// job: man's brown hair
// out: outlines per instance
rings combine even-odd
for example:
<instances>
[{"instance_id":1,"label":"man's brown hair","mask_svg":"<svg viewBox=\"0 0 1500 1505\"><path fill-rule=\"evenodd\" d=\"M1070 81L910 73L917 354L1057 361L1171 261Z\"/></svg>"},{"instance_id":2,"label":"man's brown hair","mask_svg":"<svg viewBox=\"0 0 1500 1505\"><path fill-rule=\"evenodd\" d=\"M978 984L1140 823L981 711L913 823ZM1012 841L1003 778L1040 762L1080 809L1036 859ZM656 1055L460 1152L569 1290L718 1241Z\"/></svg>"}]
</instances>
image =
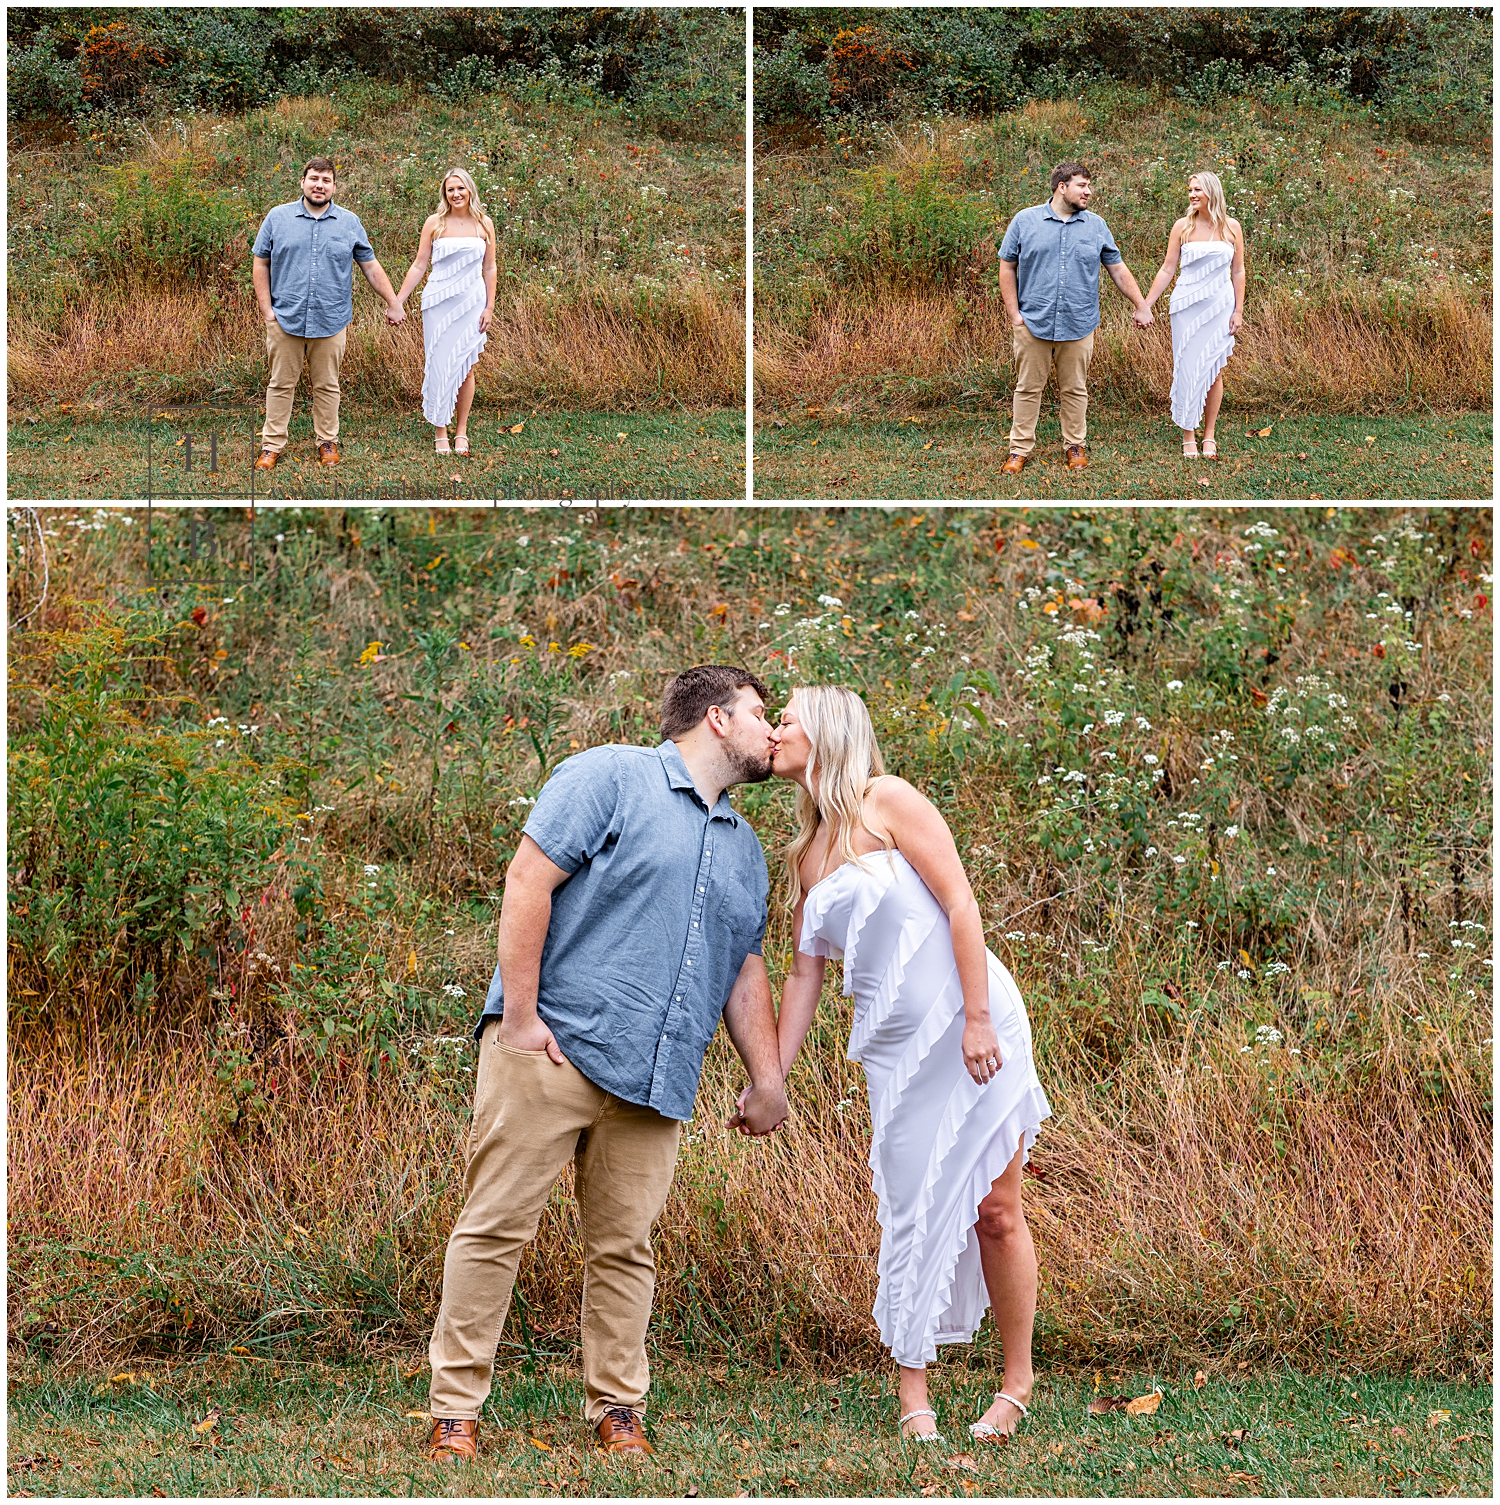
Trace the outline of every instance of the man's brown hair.
<instances>
[{"instance_id":1,"label":"man's brown hair","mask_svg":"<svg viewBox=\"0 0 1500 1505\"><path fill-rule=\"evenodd\" d=\"M1059 164L1053 168L1050 179L1051 190L1054 194L1060 186L1076 176L1080 176L1091 180L1091 175L1089 171L1082 163L1068 161Z\"/></svg>"},{"instance_id":2,"label":"man's brown hair","mask_svg":"<svg viewBox=\"0 0 1500 1505\"><path fill-rule=\"evenodd\" d=\"M305 178L309 171L316 171L329 174L336 179L336 169L333 161L326 157L316 156L307 161L302 170L301 177Z\"/></svg>"},{"instance_id":3,"label":"man's brown hair","mask_svg":"<svg viewBox=\"0 0 1500 1505\"><path fill-rule=\"evenodd\" d=\"M765 703L769 698L769 690L755 675L741 668L718 665L699 665L680 673L667 685L662 698L660 731L663 739L674 739L684 735L701 722L711 706L727 707L743 688L753 689Z\"/></svg>"}]
</instances>

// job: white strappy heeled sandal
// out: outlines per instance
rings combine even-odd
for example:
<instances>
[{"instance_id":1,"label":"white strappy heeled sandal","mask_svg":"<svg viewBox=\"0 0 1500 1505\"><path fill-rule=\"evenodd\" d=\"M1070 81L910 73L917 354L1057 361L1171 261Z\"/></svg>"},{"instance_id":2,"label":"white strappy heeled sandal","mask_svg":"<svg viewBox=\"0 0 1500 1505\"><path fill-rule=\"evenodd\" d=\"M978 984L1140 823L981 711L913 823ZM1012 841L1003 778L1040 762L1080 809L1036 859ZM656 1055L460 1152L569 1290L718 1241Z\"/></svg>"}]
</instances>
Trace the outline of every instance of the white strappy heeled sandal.
<instances>
[{"instance_id":1,"label":"white strappy heeled sandal","mask_svg":"<svg viewBox=\"0 0 1500 1505\"><path fill-rule=\"evenodd\" d=\"M1006 1442L1011 1434L1003 1433L990 1422L980 1420L970 1425L969 1430L972 1437L980 1441L996 1440L1000 1442ZM1023 1421L1029 1417L1028 1408L1015 1398L997 1391L994 1397L996 1401L1005 1400L1018 1410Z\"/></svg>"},{"instance_id":2,"label":"white strappy heeled sandal","mask_svg":"<svg viewBox=\"0 0 1500 1505\"><path fill-rule=\"evenodd\" d=\"M909 1412L901 1416L898 1422L898 1431L904 1440L920 1442L936 1442L941 1443L945 1441L941 1433L922 1434L918 1433L906 1434L899 1430L910 1420L919 1416L931 1416L936 1423L937 1414L934 1410L927 1408L920 1408Z\"/></svg>"}]
</instances>

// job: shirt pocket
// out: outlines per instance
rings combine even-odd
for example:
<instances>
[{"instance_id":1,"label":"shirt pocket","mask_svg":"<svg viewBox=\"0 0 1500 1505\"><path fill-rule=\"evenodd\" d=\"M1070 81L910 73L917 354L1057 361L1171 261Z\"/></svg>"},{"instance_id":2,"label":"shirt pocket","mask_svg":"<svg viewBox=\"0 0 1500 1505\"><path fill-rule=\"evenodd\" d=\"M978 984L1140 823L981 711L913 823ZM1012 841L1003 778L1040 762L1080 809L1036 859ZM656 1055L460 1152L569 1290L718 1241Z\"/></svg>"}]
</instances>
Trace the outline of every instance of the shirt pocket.
<instances>
[{"instance_id":1,"label":"shirt pocket","mask_svg":"<svg viewBox=\"0 0 1500 1505\"><path fill-rule=\"evenodd\" d=\"M719 901L718 914L721 925L729 932L736 951L747 952L755 942L761 919L761 907L752 889L739 879L733 879L727 882Z\"/></svg>"}]
</instances>

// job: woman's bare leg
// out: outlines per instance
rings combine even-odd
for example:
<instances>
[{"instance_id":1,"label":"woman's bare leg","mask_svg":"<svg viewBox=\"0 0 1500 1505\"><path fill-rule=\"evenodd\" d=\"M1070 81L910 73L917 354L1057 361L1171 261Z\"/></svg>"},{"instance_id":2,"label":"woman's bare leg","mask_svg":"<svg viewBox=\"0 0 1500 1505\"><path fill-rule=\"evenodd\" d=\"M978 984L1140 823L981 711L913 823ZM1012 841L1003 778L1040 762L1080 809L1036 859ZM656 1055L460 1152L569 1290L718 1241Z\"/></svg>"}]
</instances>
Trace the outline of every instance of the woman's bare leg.
<instances>
[{"instance_id":1,"label":"woman's bare leg","mask_svg":"<svg viewBox=\"0 0 1500 1505\"><path fill-rule=\"evenodd\" d=\"M925 1369L898 1365L900 1415L904 1416L913 1411L929 1409L929 1403ZM925 1415L914 1417L901 1428L902 1434L909 1437L931 1435L939 1431L934 1417Z\"/></svg>"},{"instance_id":2,"label":"woman's bare leg","mask_svg":"<svg viewBox=\"0 0 1500 1505\"><path fill-rule=\"evenodd\" d=\"M1028 1405L1034 1382L1031 1348L1036 1306L1037 1266L1033 1242L1022 1206L1022 1171L1024 1147L1019 1149L980 1206L977 1227L982 1267L992 1306L994 1322L1002 1343L1004 1362L1003 1392ZM1013 1432L1021 1417L1015 1407L996 1400L982 1417L1004 1435Z\"/></svg>"},{"instance_id":3,"label":"woman's bare leg","mask_svg":"<svg viewBox=\"0 0 1500 1505\"><path fill-rule=\"evenodd\" d=\"M458 390L456 402L455 425L456 437L466 435L466 428L475 393L475 373L472 369Z\"/></svg>"},{"instance_id":4,"label":"woman's bare leg","mask_svg":"<svg viewBox=\"0 0 1500 1505\"><path fill-rule=\"evenodd\" d=\"M1206 396L1204 416L1204 439L1206 443L1215 440L1215 424L1219 413L1223 395L1223 373L1221 372L1209 390Z\"/></svg>"}]
</instances>

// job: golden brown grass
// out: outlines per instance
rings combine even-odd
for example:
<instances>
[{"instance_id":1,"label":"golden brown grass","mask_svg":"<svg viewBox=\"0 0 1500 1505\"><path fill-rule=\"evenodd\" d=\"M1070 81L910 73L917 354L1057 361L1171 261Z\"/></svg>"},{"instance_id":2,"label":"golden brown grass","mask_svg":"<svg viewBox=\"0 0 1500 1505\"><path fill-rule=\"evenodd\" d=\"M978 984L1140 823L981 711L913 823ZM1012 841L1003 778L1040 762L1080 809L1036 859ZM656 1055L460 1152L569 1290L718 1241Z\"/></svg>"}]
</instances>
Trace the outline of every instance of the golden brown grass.
<instances>
[{"instance_id":1,"label":"golden brown grass","mask_svg":"<svg viewBox=\"0 0 1500 1505\"><path fill-rule=\"evenodd\" d=\"M1184 1364L1272 1357L1452 1372L1483 1346L1490 1274L1490 1142L1472 1041L1439 1039L1407 1047L1393 1010L1382 1051L1344 1062L1241 1047L1247 1030L1237 1016L1131 1047L1104 1085L1078 1042L1050 1029L1044 976L1022 976L1038 1026L1039 1068L1055 1111L1036 1150L1026 1192L1042 1270L1040 1337L1048 1361L1170 1357ZM23 1336L59 1324L59 1359L95 1361L129 1351L309 1332L323 1345L418 1345L437 1307L444 1241L459 1206L471 1056L457 1040L426 1046L432 1069L377 1081L282 1042L261 1063L270 1102L239 1134L224 1129L225 1091L208 1037L190 1032L169 1045L94 1035L83 1045L27 1033L13 1041L10 1072L11 1323ZM735 1342L796 1352L877 1356L870 1312L879 1236L867 1169L868 1122L859 1075L842 1059L843 1001L829 997L824 1024L790 1082L795 1117L774 1140L750 1143L721 1129L741 1072L721 1036L713 1048L671 1199L657 1231L659 1329L666 1342ZM521 1269L525 1308L507 1335L574 1328L581 1284L576 1216L564 1178ZM147 1255L113 1270L100 1256Z\"/></svg>"},{"instance_id":2,"label":"golden brown grass","mask_svg":"<svg viewBox=\"0 0 1500 1505\"><path fill-rule=\"evenodd\" d=\"M1230 406L1294 412L1357 413L1408 410L1416 404L1444 412L1484 407L1489 402L1491 305L1442 292L1387 305L1375 296L1341 294L1310 305L1279 289L1251 310L1224 378ZM976 290L961 299L945 294L873 301L863 296L840 296L810 320L805 334L768 322L757 328L755 368L758 404L767 409L836 401L860 408L905 403L918 408L977 393L1006 401L1013 380L1010 329L999 295ZM1136 331L1122 300L1108 287L1089 381L1096 398L1126 408L1166 410L1172 379L1170 327L1164 311L1150 330Z\"/></svg>"},{"instance_id":3,"label":"golden brown grass","mask_svg":"<svg viewBox=\"0 0 1500 1505\"><path fill-rule=\"evenodd\" d=\"M716 298L697 283L642 308L623 295L602 289L591 296L566 299L528 289L499 301L487 351L477 370L479 403L632 411L680 402L693 409L732 406L743 400L743 305ZM259 401L265 374L262 327L249 290L188 289L169 291L141 288L128 296L88 289L67 305L56 326L13 310L9 330L9 389L11 402L23 405L101 400L133 391L142 403L178 395L202 400L230 389L237 400ZM360 286L341 379L350 398L420 405L424 359L420 325L415 318L393 331L373 296Z\"/></svg>"}]
</instances>

